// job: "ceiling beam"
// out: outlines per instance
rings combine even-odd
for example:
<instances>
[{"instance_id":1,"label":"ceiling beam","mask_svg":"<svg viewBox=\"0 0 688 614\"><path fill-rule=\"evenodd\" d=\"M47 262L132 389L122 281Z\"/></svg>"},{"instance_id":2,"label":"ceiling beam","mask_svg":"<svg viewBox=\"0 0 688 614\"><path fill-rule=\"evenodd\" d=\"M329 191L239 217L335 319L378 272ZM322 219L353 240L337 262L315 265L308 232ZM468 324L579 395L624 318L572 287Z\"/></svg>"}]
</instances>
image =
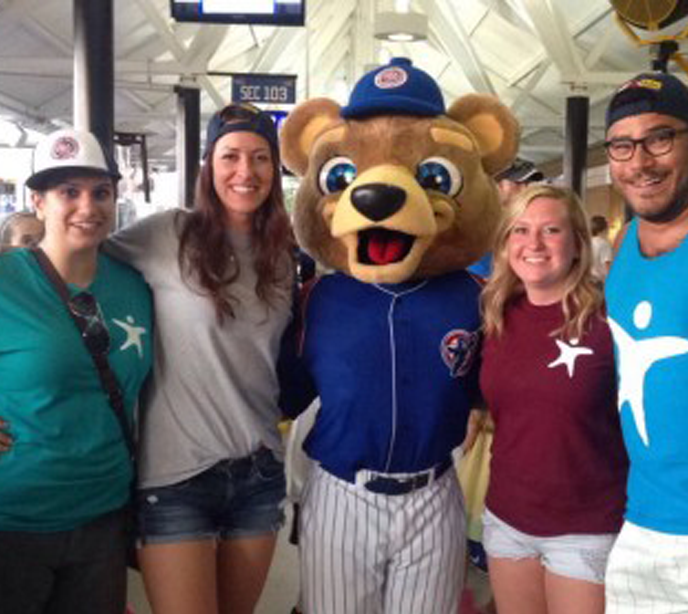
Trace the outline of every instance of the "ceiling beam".
<instances>
[{"instance_id":1,"label":"ceiling beam","mask_svg":"<svg viewBox=\"0 0 688 614\"><path fill-rule=\"evenodd\" d=\"M604 5L600 3L579 23L577 27L573 28L570 36L574 43L577 37L588 31L588 29L610 14L611 9L608 5ZM542 61L551 61L545 49L535 55L527 62L521 66L519 70L511 74L509 80L509 85L511 86L516 84L533 72Z\"/></svg>"},{"instance_id":2,"label":"ceiling beam","mask_svg":"<svg viewBox=\"0 0 688 614\"><path fill-rule=\"evenodd\" d=\"M598 37L595 43L586 56L584 61L587 70L589 70L593 68L600 62L601 58L608 48L610 43L613 38L616 30L609 24L603 31L602 36Z\"/></svg>"},{"instance_id":3,"label":"ceiling beam","mask_svg":"<svg viewBox=\"0 0 688 614\"><path fill-rule=\"evenodd\" d=\"M530 76L525 86L521 88L518 94L509 107L514 111L517 111L527 99L531 97L537 85L541 80L551 65L551 61L547 60L542 62Z\"/></svg>"},{"instance_id":4,"label":"ceiling beam","mask_svg":"<svg viewBox=\"0 0 688 614\"><path fill-rule=\"evenodd\" d=\"M352 31L356 34L351 37L352 48L351 59L350 82L354 83L364 74L369 66L377 63L377 54L380 44L374 35L374 28L376 13L376 2L372 0L358 0L354 13L351 17Z\"/></svg>"},{"instance_id":5,"label":"ceiling beam","mask_svg":"<svg viewBox=\"0 0 688 614\"><path fill-rule=\"evenodd\" d=\"M168 25L158 7L152 3L152 0L136 0L138 5L160 36L173 56L183 66L187 50L179 41ZM199 76L197 80L206 93L213 101L217 107L222 107L225 103L223 98L209 78L205 76ZM188 76L188 72L185 67L184 71L180 71L180 77Z\"/></svg>"},{"instance_id":6,"label":"ceiling beam","mask_svg":"<svg viewBox=\"0 0 688 614\"><path fill-rule=\"evenodd\" d=\"M273 33L267 43L261 48L257 57L254 61L252 65L242 72L255 73L269 73L278 61L286 52L287 48L291 46L295 37L293 31L289 28L275 28Z\"/></svg>"},{"instance_id":7,"label":"ceiling beam","mask_svg":"<svg viewBox=\"0 0 688 614\"><path fill-rule=\"evenodd\" d=\"M572 35L568 30L564 18L552 0L520 0L521 4L531 21L534 29L544 48L546 54L557 68L560 74L580 78L584 77L585 67L573 43Z\"/></svg>"},{"instance_id":8,"label":"ceiling beam","mask_svg":"<svg viewBox=\"0 0 688 614\"><path fill-rule=\"evenodd\" d=\"M429 21L429 27L434 33L441 45L441 51L451 58L454 63L461 67L472 88L477 92L495 94L495 90L463 25L454 3L447 0L420 0L421 5L427 13Z\"/></svg>"},{"instance_id":9,"label":"ceiling beam","mask_svg":"<svg viewBox=\"0 0 688 614\"><path fill-rule=\"evenodd\" d=\"M188 46L182 62L185 64L208 67L210 61L220 47L231 28L226 26L205 26L200 28Z\"/></svg>"},{"instance_id":10,"label":"ceiling beam","mask_svg":"<svg viewBox=\"0 0 688 614\"><path fill-rule=\"evenodd\" d=\"M72 78L73 66L73 60L69 58L43 57L25 58L10 58L4 57L0 63L0 74L62 78ZM181 73L196 76L201 73L191 71L178 61L154 62L139 60L116 60L115 65L115 73L120 74L138 74L144 78L150 75L172 75L177 76Z\"/></svg>"}]
</instances>

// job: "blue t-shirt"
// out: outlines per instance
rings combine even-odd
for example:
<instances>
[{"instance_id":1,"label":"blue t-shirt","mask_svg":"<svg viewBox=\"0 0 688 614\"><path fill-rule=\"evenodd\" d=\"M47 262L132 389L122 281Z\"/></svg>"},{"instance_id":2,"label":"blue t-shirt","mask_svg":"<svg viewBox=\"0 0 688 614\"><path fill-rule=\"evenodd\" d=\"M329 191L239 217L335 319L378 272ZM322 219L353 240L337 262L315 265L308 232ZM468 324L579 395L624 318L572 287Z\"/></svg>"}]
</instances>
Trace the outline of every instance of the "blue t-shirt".
<instances>
[{"instance_id":1,"label":"blue t-shirt","mask_svg":"<svg viewBox=\"0 0 688 614\"><path fill-rule=\"evenodd\" d=\"M104 392L95 366L67 309L29 251L17 250L0 256L0 414L9 424L9 431L14 441L10 451L0 454L0 530L39 531L70 530L125 504L130 492L131 468L119 424ZM110 336L109 360L125 396L125 405L131 421L138 394L151 366L152 313L150 293L139 274L129 267L100 254L96 278L87 290L96 297ZM69 290L74 294L80 290L75 287Z\"/></svg>"},{"instance_id":2,"label":"blue t-shirt","mask_svg":"<svg viewBox=\"0 0 688 614\"><path fill-rule=\"evenodd\" d=\"M633 220L607 278L606 291L609 321L614 339L619 386L619 402L624 438L630 461L626 518L637 525L661 532L688 535L688 283L685 278L688 267L688 244L686 240L675 250L655 258L644 258L639 248L637 220Z\"/></svg>"}]
</instances>

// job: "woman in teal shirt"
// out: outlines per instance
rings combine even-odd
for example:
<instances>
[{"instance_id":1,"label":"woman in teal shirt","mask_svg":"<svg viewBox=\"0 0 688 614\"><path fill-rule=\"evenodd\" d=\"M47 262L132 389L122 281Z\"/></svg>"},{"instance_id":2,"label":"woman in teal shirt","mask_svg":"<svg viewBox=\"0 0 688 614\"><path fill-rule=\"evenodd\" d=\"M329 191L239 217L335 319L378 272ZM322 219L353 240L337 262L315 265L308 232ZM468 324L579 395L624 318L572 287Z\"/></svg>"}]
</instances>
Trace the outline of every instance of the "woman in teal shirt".
<instances>
[{"instance_id":1,"label":"woman in teal shirt","mask_svg":"<svg viewBox=\"0 0 688 614\"><path fill-rule=\"evenodd\" d=\"M27 181L37 215L45 224L45 235L39 247L67 286L70 299L66 305L39 266L35 253L24 248L0 255L0 432L0 608L4 614L60 613L123 614L126 596L126 511L131 487L132 467L123 432L101 384L91 353L105 355L123 393L125 412L131 424L136 401L151 364L151 301L148 289L138 273L98 251L111 228L115 213L117 167L94 136L89 133L65 128L46 137L34 150L34 172ZM74 319L82 322L83 334Z\"/></svg>"}]
</instances>

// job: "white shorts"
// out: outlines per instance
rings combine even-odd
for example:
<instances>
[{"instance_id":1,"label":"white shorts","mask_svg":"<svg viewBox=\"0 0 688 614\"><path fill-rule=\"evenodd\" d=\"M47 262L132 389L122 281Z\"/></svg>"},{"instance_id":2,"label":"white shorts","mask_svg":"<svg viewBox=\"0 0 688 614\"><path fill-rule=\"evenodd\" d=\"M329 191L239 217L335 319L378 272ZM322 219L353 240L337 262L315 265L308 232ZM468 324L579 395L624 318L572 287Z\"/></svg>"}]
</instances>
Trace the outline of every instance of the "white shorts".
<instances>
[{"instance_id":1,"label":"white shorts","mask_svg":"<svg viewBox=\"0 0 688 614\"><path fill-rule=\"evenodd\" d=\"M537 558L549 572L568 578L600 584L604 584L605 572L609 553L618 534L572 534L550 537L538 537L521 532L507 524L486 509L483 516L483 545L489 557L509 559Z\"/></svg>"},{"instance_id":2,"label":"white shorts","mask_svg":"<svg viewBox=\"0 0 688 614\"><path fill-rule=\"evenodd\" d=\"M606 579L606 614L684 614L688 612L688 535L671 535L650 530L625 522L610 556Z\"/></svg>"}]
</instances>

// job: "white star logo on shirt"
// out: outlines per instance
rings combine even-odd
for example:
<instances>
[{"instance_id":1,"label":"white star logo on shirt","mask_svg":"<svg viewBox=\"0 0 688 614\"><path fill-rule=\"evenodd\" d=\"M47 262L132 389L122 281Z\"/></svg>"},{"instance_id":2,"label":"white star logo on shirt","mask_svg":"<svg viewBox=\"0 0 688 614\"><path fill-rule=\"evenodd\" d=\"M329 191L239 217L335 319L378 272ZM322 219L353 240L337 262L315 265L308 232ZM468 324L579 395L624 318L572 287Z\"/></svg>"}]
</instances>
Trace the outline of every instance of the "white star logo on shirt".
<instances>
[{"instance_id":1,"label":"white star logo on shirt","mask_svg":"<svg viewBox=\"0 0 688 614\"><path fill-rule=\"evenodd\" d=\"M559 340L554 340L560 351L560 355L553 361L547 365L550 368L554 368L559 365L565 365L570 378L573 378L576 359L580 356L593 354L593 349L586 347L577 347L578 341L577 339L571 339L571 345Z\"/></svg>"},{"instance_id":2,"label":"white star logo on shirt","mask_svg":"<svg viewBox=\"0 0 688 614\"><path fill-rule=\"evenodd\" d=\"M619 391L618 402L619 412L625 402L629 403L638 434L646 446L650 446L646 424L644 402L644 384L646 375L655 362L682 354L688 353L688 340L680 337L663 336L638 340L634 339L618 324L612 318L608 318L609 325L618 350ZM644 329L648 327L652 319L652 304L647 301L640 301L634 311L633 320L637 329Z\"/></svg>"},{"instance_id":3,"label":"white star logo on shirt","mask_svg":"<svg viewBox=\"0 0 688 614\"><path fill-rule=\"evenodd\" d=\"M147 332L144 327L136 326L134 324L134 318L128 315L125 322L113 318L112 321L123 329L127 335L127 340L118 348L122 351L131 346L136 347L139 357L142 358L143 354L143 348L141 336Z\"/></svg>"}]
</instances>

